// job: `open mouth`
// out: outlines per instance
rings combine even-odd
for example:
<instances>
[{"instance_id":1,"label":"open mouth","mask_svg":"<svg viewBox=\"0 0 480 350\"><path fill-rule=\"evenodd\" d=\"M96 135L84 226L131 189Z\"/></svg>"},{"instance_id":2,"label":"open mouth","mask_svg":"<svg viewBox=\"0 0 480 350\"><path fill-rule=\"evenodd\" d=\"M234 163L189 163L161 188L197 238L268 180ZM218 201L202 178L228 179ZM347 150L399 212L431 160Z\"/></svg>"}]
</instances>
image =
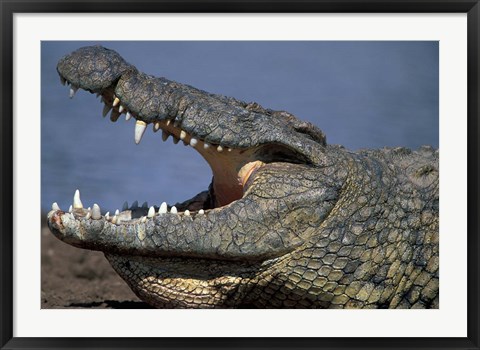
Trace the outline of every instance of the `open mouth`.
<instances>
[{"instance_id":1,"label":"open mouth","mask_svg":"<svg viewBox=\"0 0 480 350\"><path fill-rule=\"evenodd\" d=\"M220 210L234 202L243 198L254 184L257 172L271 163L280 162L303 163L304 161L296 152L283 145L277 143L260 145L253 147L236 147L232 143L223 144L217 141L219 137L208 139L195 132L195 128L190 127L180 114L170 118L156 118L153 122L143 117L128 102L115 95L117 84L94 91L86 89L89 93L96 94L104 104L102 114L104 118L110 113L110 120L114 122L123 117L127 120L135 119L134 138L136 144L140 143L147 128L151 123L154 132L158 132L164 142L171 138L174 144L182 143L191 147L201 154L210 166L213 174L213 180L206 190L185 201L173 204L161 203L150 206L146 203L139 205L136 201L129 206L126 201L123 205L121 211L117 209L114 214L108 212L103 215L100 207L95 203L92 208L84 209L81 201L79 190L75 192L73 203L69 211L75 213L75 217L97 220L102 218L115 224L134 222L139 220L143 222L163 214L172 214L194 218L198 215L208 215L211 210ZM70 98L73 98L79 88L65 78L60 73L60 79L63 85L67 85L70 89ZM60 210L55 202L51 209Z\"/></svg>"}]
</instances>

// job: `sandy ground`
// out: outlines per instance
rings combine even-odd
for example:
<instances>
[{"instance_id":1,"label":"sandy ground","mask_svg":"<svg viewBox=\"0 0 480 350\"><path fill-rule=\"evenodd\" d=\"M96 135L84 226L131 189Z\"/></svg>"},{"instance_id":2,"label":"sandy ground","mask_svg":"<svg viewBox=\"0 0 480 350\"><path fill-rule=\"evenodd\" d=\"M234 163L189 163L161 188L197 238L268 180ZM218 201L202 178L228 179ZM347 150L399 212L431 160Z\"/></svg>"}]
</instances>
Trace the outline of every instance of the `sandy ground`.
<instances>
[{"instance_id":1,"label":"sandy ground","mask_svg":"<svg viewBox=\"0 0 480 350\"><path fill-rule=\"evenodd\" d=\"M102 253L75 248L64 243L53 236L47 227L43 223L41 235L41 302L42 308L90 308L137 309L150 308L147 304L139 300L125 283L115 272Z\"/></svg>"}]
</instances>

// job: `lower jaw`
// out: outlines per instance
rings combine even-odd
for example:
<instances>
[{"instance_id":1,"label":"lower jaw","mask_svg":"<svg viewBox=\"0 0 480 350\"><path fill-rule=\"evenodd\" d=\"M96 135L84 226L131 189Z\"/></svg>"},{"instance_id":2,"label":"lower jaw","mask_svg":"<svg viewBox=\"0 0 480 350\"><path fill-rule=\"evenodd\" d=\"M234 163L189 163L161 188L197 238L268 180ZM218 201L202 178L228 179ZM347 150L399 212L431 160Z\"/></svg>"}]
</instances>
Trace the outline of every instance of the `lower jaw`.
<instances>
[{"instance_id":1,"label":"lower jaw","mask_svg":"<svg viewBox=\"0 0 480 350\"><path fill-rule=\"evenodd\" d=\"M219 276L211 275L210 269L198 269L203 265L194 260L191 261L178 259L149 258L130 256L123 256L106 253L106 258L119 275L124 279L137 296L151 305L158 308L228 308L228 300L230 295L235 292L241 281L239 277L234 277L227 274ZM173 268L176 272L166 270L170 264L176 264Z\"/></svg>"}]
</instances>

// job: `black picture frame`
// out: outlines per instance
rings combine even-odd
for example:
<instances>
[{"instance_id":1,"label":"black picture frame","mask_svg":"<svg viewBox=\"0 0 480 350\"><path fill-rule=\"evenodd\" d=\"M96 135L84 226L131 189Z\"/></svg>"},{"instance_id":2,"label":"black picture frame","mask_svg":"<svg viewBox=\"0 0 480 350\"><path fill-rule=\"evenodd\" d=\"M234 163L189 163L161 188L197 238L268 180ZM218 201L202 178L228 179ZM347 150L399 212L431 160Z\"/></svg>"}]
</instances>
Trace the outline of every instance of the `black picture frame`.
<instances>
[{"instance_id":1,"label":"black picture frame","mask_svg":"<svg viewBox=\"0 0 480 350\"><path fill-rule=\"evenodd\" d=\"M158 348L162 349L227 348L245 349L292 348L346 349L365 348L419 349L445 348L454 349L479 349L479 300L480 296L479 283L479 221L478 210L479 188L479 102L480 63L479 59L480 7L479 1L455 0L412 0L398 1L376 0L367 1L339 0L316 0L288 1L276 0L218 1L214 0L190 1L161 0L127 1L96 0L90 1L45 0L31 1L0 0L1 22L1 92L0 103L2 111L0 132L1 148L1 185L0 218L2 229L0 236L1 241L0 318L0 349L84 349L137 349ZM15 178L13 171L13 29L13 16L17 13L76 13L80 12L118 13L187 12L208 13L244 12L275 13L283 12L294 13L306 12L341 13L440 13L444 12L467 13L468 47L468 263L468 312L467 337L463 338L263 338L63 338L25 338L13 337L13 232L13 185Z\"/></svg>"}]
</instances>

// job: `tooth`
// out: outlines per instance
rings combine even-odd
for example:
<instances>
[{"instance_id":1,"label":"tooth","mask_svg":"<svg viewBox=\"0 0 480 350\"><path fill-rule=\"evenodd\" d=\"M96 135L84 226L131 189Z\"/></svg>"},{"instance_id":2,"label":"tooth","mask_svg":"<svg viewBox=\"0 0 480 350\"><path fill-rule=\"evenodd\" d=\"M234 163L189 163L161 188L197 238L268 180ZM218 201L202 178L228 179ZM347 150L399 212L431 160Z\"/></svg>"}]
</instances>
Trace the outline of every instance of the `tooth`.
<instances>
[{"instance_id":1,"label":"tooth","mask_svg":"<svg viewBox=\"0 0 480 350\"><path fill-rule=\"evenodd\" d=\"M219 152L222 152L223 150L222 146L219 145L217 148L218 153Z\"/></svg>"},{"instance_id":2,"label":"tooth","mask_svg":"<svg viewBox=\"0 0 480 350\"><path fill-rule=\"evenodd\" d=\"M201 208L198 212L198 214L203 215L204 214L204 210L202 209Z\"/></svg>"},{"instance_id":3,"label":"tooth","mask_svg":"<svg viewBox=\"0 0 480 350\"><path fill-rule=\"evenodd\" d=\"M160 207L158 213L160 214L167 213L167 203L165 202L163 202Z\"/></svg>"},{"instance_id":4,"label":"tooth","mask_svg":"<svg viewBox=\"0 0 480 350\"><path fill-rule=\"evenodd\" d=\"M116 97L115 97L112 105L115 107L115 106L119 104L120 100Z\"/></svg>"},{"instance_id":5,"label":"tooth","mask_svg":"<svg viewBox=\"0 0 480 350\"><path fill-rule=\"evenodd\" d=\"M126 115L125 120L126 118L126 121L130 120L132 116L129 111L128 113L127 111Z\"/></svg>"},{"instance_id":6,"label":"tooth","mask_svg":"<svg viewBox=\"0 0 480 350\"><path fill-rule=\"evenodd\" d=\"M103 108L102 116L105 117L106 117L106 116L109 112L111 109L111 107L106 104L105 105Z\"/></svg>"},{"instance_id":7,"label":"tooth","mask_svg":"<svg viewBox=\"0 0 480 350\"><path fill-rule=\"evenodd\" d=\"M89 211L86 215L85 217L87 220L91 218L91 212Z\"/></svg>"},{"instance_id":8,"label":"tooth","mask_svg":"<svg viewBox=\"0 0 480 350\"><path fill-rule=\"evenodd\" d=\"M117 222L117 215L116 215L112 218L111 222L114 224L118 223Z\"/></svg>"},{"instance_id":9,"label":"tooth","mask_svg":"<svg viewBox=\"0 0 480 350\"><path fill-rule=\"evenodd\" d=\"M227 149L229 153L230 152L232 151L232 148L229 148Z\"/></svg>"},{"instance_id":10,"label":"tooth","mask_svg":"<svg viewBox=\"0 0 480 350\"><path fill-rule=\"evenodd\" d=\"M118 110L120 114L121 113L124 111L124 107L121 105L120 105Z\"/></svg>"},{"instance_id":11,"label":"tooth","mask_svg":"<svg viewBox=\"0 0 480 350\"><path fill-rule=\"evenodd\" d=\"M177 214L177 208L174 206L173 205L170 212L173 214Z\"/></svg>"},{"instance_id":12,"label":"tooth","mask_svg":"<svg viewBox=\"0 0 480 350\"><path fill-rule=\"evenodd\" d=\"M112 122L116 122L120 116L120 114L117 109L112 109L110 117L110 119Z\"/></svg>"},{"instance_id":13,"label":"tooth","mask_svg":"<svg viewBox=\"0 0 480 350\"><path fill-rule=\"evenodd\" d=\"M147 216L148 218L152 218L155 214L155 210L153 206L152 205L149 209Z\"/></svg>"},{"instance_id":14,"label":"tooth","mask_svg":"<svg viewBox=\"0 0 480 350\"><path fill-rule=\"evenodd\" d=\"M66 83L66 79L61 76L60 77L60 81L62 85L65 85Z\"/></svg>"},{"instance_id":15,"label":"tooth","mask_svg":"<svg viewBox=\"0 0 480 350\"><path fill-rule=\"evenodd\" d=\"M165 141L167 140L170 135L170 133L169 135L166 131L162 130L162 140Z\"/></svg>"},{"instance_id":16,"label":"tooth","mask_svg":"<svg viewBox=\"0 0 480 350\"><path fill-rule=\"evenodd\" d=\"M70 214L73 210L73 208L71 204L69 208L69 212Z\"/></svg>"},{"instance_id":17,"label":"tooth","mask_svg":"<svg viewBox=\"0 0 480 350\"><path fill-rule=\"evenodd\" d=\"M166 125L169 126L171 122L171 120L166 120Z\"/></svg>"},{"instance_id":18,"label":"tooth","mask_svg":"<svg viewBox=\"0 0 480 350\"><path fill-rule=\"evenodd\" d=\"M82 209L83 207L82 203L80 199L80 193L78 189L75 192L73 202L73 208L78 209Z\"/></svg>"},{"instance_id":19,"label":"tooth","mask_svg":"<svg viewBox=\"0 0 480 350\"><path fill-rule=\"evenodd\" d=\"M180 140L184 140L186 136L187 135L185 131L182 130L180 133Z\"/></svg>"},{"instance_id":20,"label":"tooth","mask_svg":"<svg viewBox=\"0 0 480 350\"><path fill-rule=\"evenodd\" d=\"M190 142L190 146L195 147L197 145L198 141L196 138L191 138Z\"/></svg>"},{"instance_id":21,"label":"tooth","mask_svg":"<svg viewBox=\"0 0 480 350\"><path fill-rule=\"evenodd\" d=\"M78 89L78 87L77 87L73 85L72 85L70 89L69 96L71 98L73 98Z\"/></svg>"},{"instance_id":22,"label":"tooth","mask_svg":"<svg viewBox=\"0 0 480 350\"><path fill-rule=\"evenodd\" d=\"M204 143L204 149L208 149L210 146L208 143Z\"/></svg>"},{"instance_id":23,"label":"tooth","mask_svg":"<svg viewBox=\"0 0 480 350\"><path fill-rule=\"evenodd\" d=\"M97 220L99 220L101 217L101 211L99 206L95 203L93 206L92 211L92 219Z\"/></svg>"},{"instance_id":24,"label":"tooth","mask_svg":"<svg viewBox=\"0 0 480 350\"><path fill-rule=\"evenodd\" d=\"M134 201L132 204L132 207L130 208L134 209L138 208L138 201Z\"/></svg>"},{"instance_id":25,"label":"tooth","mask_svg":"<svg viewBox=\"0 0 480 350\"><path fill-rule=\"evenodd\" d=\"M61 210L57 203L58 202L54 202L52 205L52 210L59 211L57 210Z\"/></svg>"},{"instance_id":26,"label":"tooth","mask_svg":"<svg viewBox=\"0 0 480 350\"><path fill-rule=\"evenodd\" d=\"M160 124L159 122L155 122L153 126L153 131L156 132L160 129Z\"/></svg>"},{"instance_id":27,"label":"tooth","mask_svg":"<svg viewBox=\"0 0 480 350\"><path fill-rule=\"evenodd\" d=\"M91 211L91 207L89 207L88 206L87 211Z\"/></svg>"},{"instance_id":28,"label":"tooth","mask_svg":"<svg viewBox=\"0 0 480 350\"><path fill-rule=\"evenodd\" d=\"M124 211L128 210L128 203L129 202L125 201L122 207L122 211Z\"/></svg>"},{"instance_id":29,"label":"tooth","mask_svg":"<svg viewBox=\"0 0 480 350\"><path fill-rule=\"evenodd\" d=\"M179 140L179 139L172 135L173 142L174 144L178 144Z\"/></svg>"},{"instance_id":30,"label":"tooth","mask_svg":"<svg viewBox=\"0 0 480 350\"><path fill-rule=\"evenodd\" d=\"M143 216L141 218L141 222L144 223L147 221L147 217Z\"/></svg>"},{"instance_id":31,"label":"tooth","mask_svg":"<svg viewBox=\"0 0 480 350\"><path fill-rule=\"evenodd\" d=\"M115 215L119 215L119 211L118 209L115 211Z\"/></svg>"},{"instance_id":32,"label":"tooth","mask_svg":"<svg viewBox=\"0 0 480 350\"><path fill-rule=\"evenodd\" d=\"M147 124L144 122L140 120L138 120L136 121L135 130L135 135L134 139L136 144L139 144L145 132Z\"/></svg>"},{"instance_id":33,"label":"tooth","mask_svg":"<svg viewBox=\"0 0 480 350\"><path fill-rule=\"evenodd\" d=\"M111 213L107 212L105 215L105 219L108 220L110 220L110 215L109 214Z\"/></svg>"},{"instance_id":34,"label":"tooth","mask_svg":"<svg viewBox=\"0 0 480 350\"><path fill-rule=\"evenodd\" d=\"M190 216L190 212L188 209L184 211L184 215L186 216Z\"/></svg>"}]
</instances>

